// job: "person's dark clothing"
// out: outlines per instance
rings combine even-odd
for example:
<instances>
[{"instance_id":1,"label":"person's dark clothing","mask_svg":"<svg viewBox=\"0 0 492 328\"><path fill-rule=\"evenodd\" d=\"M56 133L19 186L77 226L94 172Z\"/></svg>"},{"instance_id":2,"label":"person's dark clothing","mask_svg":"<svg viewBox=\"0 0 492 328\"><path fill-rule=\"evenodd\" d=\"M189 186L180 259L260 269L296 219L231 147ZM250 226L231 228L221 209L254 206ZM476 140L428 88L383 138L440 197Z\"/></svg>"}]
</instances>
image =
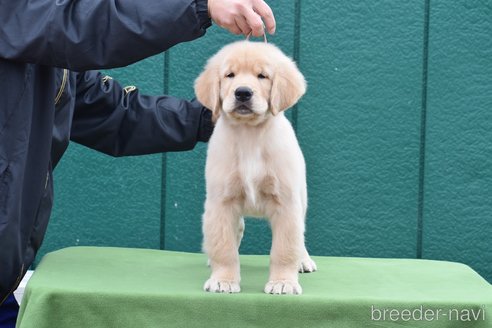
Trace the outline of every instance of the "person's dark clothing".
<instances>
[{"instance_id":1,"label":"person's dark clothing","mask_svg":"<svg viewBox=\"0 0 492 328\"><path fill-rule=\"evenodd\" d=\"M55 0L0 0L0 304L12 293L33 261L44 236L51 210L53 197L52 171L71 140L114 156L134 155L192 149L198 141L207 141L212 131L210 112L197 103L166 96L156 97L142 95L136 90L121 87L117 82L92 70L124 66L163 51L180 42L192 40L203 35L210 24L206 0Z\"/></svg>"},{"instance_id":2,"label":"person's dark clothing","mask_svg":"<svg viewBox=\"0 0 492 328\"><path fill-rule=\"evenodd\" d=\"M4 303L0 305L0 328L15 328L16 323L17 319L17 315L19 311L19 306L13 294L10 294L4 302Z\"/></svg>"}]
</instances>

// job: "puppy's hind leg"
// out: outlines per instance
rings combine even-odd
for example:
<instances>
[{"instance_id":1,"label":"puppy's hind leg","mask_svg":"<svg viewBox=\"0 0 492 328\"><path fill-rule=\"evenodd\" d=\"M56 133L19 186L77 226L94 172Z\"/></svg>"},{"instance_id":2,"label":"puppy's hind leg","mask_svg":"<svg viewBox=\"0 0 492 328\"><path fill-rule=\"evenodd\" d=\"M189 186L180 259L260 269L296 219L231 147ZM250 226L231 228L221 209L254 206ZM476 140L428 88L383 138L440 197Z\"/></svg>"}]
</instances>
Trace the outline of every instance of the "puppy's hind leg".
<instances>
[{"instance_id":1,"label":"puppy's hind leg","mask_svg":"<svg viewBox=\"0 0 492 328\"><path fill-rule=\"evenodd\" d=\"M317 267L316 264L311 258L308 253L306 247L305 249L305 245L301 256L301 261L299 265L299 272L302 273L308 273L312 272L317 271Z\"/></svg>"},{"instance_id":2,"label":"puppy's hind leg","mask_svg":"<svg viewBox=\"0 0 492 328\"><path fill-rule=\"evenodd\" d=\"M299 266L299 273L307 273L317 271L317 267L316 264L311 258L304 244L303 246L303 250L301 254L301 258ZM303 217L304 223L306 219L307 205L307 191L304 183L304 188L302 189L301 196L301 200Z\"/></svg>"},{"instance_id":3,"label":"puppy's hind leg","mask_svg":"<svg viewBox=\"0 0 492 328\"><path fill-rule=\"evenodd\" d=\"M204 291L215 292L236 293L240 291L240 276L238 246L238 234L240 222L240 218L232 206L225 206L222 204L213 204L207 203L205 212L203 218L203 231L204 237L203 248L208 256L212 272L210 277L206 282L204 286Z\"/></svg>"},{"instance_id":4,"label":"puppy's hind leg","mask_svg":"<svg viewBox=\"0 0 492 328\"><path fill-rule=\"evenodd\" d=\"M239 250L244 233L245 227L244 217L241 217L239 221L238 229L237 234L237 246Z\"/></svg>"}]
</instances>

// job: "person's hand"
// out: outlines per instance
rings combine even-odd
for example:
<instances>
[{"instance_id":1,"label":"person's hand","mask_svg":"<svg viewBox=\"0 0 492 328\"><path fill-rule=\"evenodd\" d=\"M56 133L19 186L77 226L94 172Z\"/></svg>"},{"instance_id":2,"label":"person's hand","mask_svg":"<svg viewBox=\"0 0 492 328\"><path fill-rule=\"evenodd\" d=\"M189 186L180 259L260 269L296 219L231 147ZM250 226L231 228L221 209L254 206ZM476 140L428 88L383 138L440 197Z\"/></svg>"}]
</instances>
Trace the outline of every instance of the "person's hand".
<instances>
[{"instance_id":1,"label":"person's hand","mask_svg":"<svg viewBox=\"0 0 492 328\"><path fill-rule=\"evenodd\" d=\"M209 15L215 23L235 34L242 34L247 35L250 33L256 37L262 36L265 32L263 22L264 21L268 33L272 34L275 32L276 24L272 9L262 0L208 0L208 7Z\"/></svg>"}]
</instances>

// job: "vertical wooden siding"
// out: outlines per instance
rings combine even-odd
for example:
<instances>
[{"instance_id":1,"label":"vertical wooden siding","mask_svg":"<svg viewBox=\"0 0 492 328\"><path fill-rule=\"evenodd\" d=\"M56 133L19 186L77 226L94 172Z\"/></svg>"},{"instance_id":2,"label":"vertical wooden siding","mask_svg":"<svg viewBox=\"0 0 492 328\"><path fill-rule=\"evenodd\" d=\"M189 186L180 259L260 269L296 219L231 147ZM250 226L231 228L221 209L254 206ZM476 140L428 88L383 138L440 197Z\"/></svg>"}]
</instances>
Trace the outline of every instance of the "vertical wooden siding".
<instances>
[{"instance_id":1,"label":"vertical wooden siding","mask_svg":"<svg viewBox=\"0 0 492 328\"><path fill-rule=\"evenodd\" d=\"M278 21L278 33L269 39L297 61L308 81L308 92L296 108L289 110L289 116L295 128L307 161L309 201L307 236L308 247L313 254L324 255L445 259L467 263L492 282L492 91L492 3L486 0L380 0L376 1L270 0ZM66 246L80 244L159 248L188 251L201 251L201 219L204 197L204 170L206 145L199 145L194 151L125 159L113 159L73 145L56 172L56 203L45 244L41 253ZM208 58L223 45L238 38L213 26L202 39L177 46L167 53L115 72L114 76L128 84L136 84L143 92L158 94L163 92L187 98L193 98L193 82ZM242 253L267 253L270 246L270 232L266 221L248 219Z\"/></svg>"},{"instance_id":2,"label":"vertical wooden siding","mask_svg":"<svg viewBox=\"0 0 492 328\"><path fill-rule=\"evenodd\" d=\"M429 20L428 91L425 163L423 229L423 257L427 258L457 261L469 264L492 283L492 2L485 0L463 0L457 1L431 0Z\"/></svg>"}]
</instances>

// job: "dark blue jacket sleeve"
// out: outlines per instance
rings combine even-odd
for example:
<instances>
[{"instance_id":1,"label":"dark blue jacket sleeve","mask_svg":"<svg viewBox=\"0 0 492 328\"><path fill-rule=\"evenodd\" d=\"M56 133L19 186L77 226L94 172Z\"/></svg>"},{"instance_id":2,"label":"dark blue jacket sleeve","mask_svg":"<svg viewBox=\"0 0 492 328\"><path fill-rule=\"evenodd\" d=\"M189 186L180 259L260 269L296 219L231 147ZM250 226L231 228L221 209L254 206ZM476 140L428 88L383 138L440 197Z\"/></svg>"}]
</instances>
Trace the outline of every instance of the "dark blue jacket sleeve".
<instances>
[{"instance_id":1,"label":"dark blue jacket sleeve","mask_svg":"<svg viewBox=\"0 0 492 328\"><path fill-rule=\"evenodd\" d=\"M171 151L179 151L192 149L198 141L208 141L213 131L211 112L196 101L189 101L167 96L154 96L142 95L137 89L129 88L122 88L119 83L94 71L90 71L83 73L79 73L77 79L75 108L71 131L71 140L110 155L117 156L137 155Z\"/></svg>"},{"instance_id":2,"label":"dark blue jacket sleeve","mask_svg":"<svg viewBox=\"0 0 492 328\"><path fill-rule=\"evenodd\" d=\"M125 66L142 59L161 52L178 43L195 39L203 35L210 24L207 8L207 0L0 0L0 58L16 61L66 68L78 71Z\"/></svg>"}]
</instances>

